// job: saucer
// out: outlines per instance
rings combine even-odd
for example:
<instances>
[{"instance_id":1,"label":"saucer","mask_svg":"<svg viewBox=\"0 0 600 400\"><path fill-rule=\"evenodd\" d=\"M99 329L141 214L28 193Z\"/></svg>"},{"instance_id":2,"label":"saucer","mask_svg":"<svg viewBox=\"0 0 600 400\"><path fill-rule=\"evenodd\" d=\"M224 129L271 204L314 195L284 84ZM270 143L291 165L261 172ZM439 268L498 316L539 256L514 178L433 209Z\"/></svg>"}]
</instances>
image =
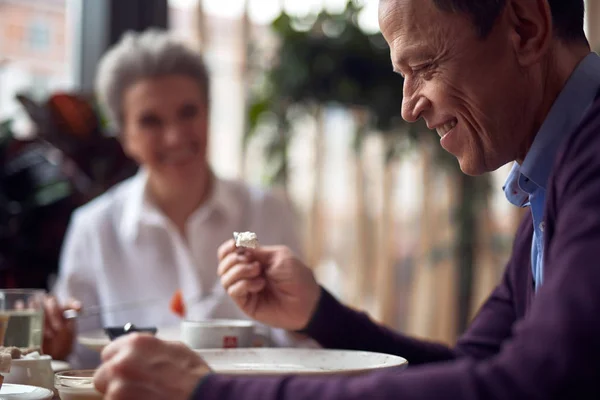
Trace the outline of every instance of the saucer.
<instances>
[{"instance_id":1,"label":"saucer","mask_svg":"<svg viewBox=\"0 0 600 400\"><path fill-rule=\"evenodd\" d=\"M42 388L33 386L12 384L3 384L0 390L0 398L4 400L51 400L55 394L53 392L47 389Z\"/></svg>"}]
</instances>

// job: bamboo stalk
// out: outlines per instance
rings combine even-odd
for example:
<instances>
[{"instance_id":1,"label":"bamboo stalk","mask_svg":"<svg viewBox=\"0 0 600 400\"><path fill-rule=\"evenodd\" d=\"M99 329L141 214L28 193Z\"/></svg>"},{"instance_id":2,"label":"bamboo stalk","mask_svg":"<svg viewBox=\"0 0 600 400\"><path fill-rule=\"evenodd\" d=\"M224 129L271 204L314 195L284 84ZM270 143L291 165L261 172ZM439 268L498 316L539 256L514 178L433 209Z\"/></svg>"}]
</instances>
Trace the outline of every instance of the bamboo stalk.
<instances>
[{"instance_id":1,"label":"bamboo stalk","mask_svg":"<svg viewBox=\"0 0 600 400\"><path fill-rule=\"evenodd\" d=\"M393 197L393 189L395 181L395 162L384 162L383 169L384 178L382 188L382 208L378 223L377 236L377 255L376 286L375 286L379 301L378 314L382 323L392 326L396 325L397 306L395 294L396 290L396 275L394 267L394 261L392 257L392 248L394 240L394 218L392 205ZM390 137L384 139L384 153L389 146Z\"/></svg>"},{"instance_id":2,"label":"bamboo stalk","mask_svg":"<svg viewBox=\"0 0 600 400\"><path fill-rule=\"evenodd\" d=\"M370 243L368 232L369 222L368 218L364 176L365 170L364 159L361 144L360 147L355 151L353 160L355 176L355 211L356 225L355 229L356 235L356 244L353 248L353 274L350 284L349 297L352 305L360 308L365 306L364 301L368 294L369 290L368 268L369 270L368 250ZM357 128L357 135L364 135L364 131L366 127L368 115L364 110L353 110L353 114ZM357 140L362 140L362 138L357 138Z\"/></svg>"},{"instance_id":3,"label":"bamboo stalk","mask_svg":"<svg viewBox=\"0 0 600 400\"><path fill-rule=\"evenodd\" d=\"M432 316L435 324L435 329L432 333L433 339L449 344L454 342L456 337L456 312L455 301L457 293L456 287L457 275L451 258L442 253L443 258L433 265L435 288L432 294L436 296L437 301L435 310ZM455 197L452 192L454 184L451 175L439 173L435 176L442 184L442 192L436 196L439 200L436 204L436 208L430 212L435 215L435 231L432 232L436 247L440 252L448 248L454 236L454 232L450 217L454 206L452 202Z\"/></svg>"},{"instance_id":4,"label":"bamboo stalk","mask_svg":"<svg viewBox=\"0 0 600 400\"><path fill-rule=\"evenodd\" d=\"M420 233L419 248L413 274L413 280L410 286L410 292L409 309L407 321L407 331L417 336L428 336L431 331L431 317L434 307L433 288L434 278L430 266L429 257L432 246L432 216L431 212L433 204L431 193L432 173L432 154L430 146L427 140L423 140L419 146L421 157L423 193L421 199Z\"/></svg>"},{"instance_id":5,"label":"bamboo stalk","mask_svg":"<svg viewBox=\"0 0 600 400\"><path fill-rule=\"evenodd\" d=\"M597 0L587 0L586 3L587 35L591 46L592 50L596 51L600 51L600 2Z\"/></svg>"},{"instance_id":6,"label":"bamboo stalk","mask_svg":"<svg viewBox=\"0 0 600 400\"><path fill-rule=\"evenodd\" d=\"M477 267L474 272L473 281L473 296L469 314L471 319L489 295L491 291L498 283L497 264L501 262L495 259L491 246L490 239L495 230L492 211L483 206L479 213L478 222L479 237L486 240L478 240L475 259Z\"/></svg>"},{"instance_id":7,"label":"bamboo stalk","mask_svg":"<svg viewBox=\"0 0 600 400\"><path fill-rule=\"evenodd\" d=\"M476 216L473 211L477 204L475 199L477 187L474 178L461 173L457 173L457 204L458 208L457 215L458 226L457 237L457 244L455 250L455 262L459 277L458 286L459 286L457 307L458 311L457 333L462 333L468 324L471 304L473 295L473 275L475 267L475 251L474 242L477 237L477 225Z\"/></svg>"},{"instance_id":8,"label":"bamboo stalk","mask_svg":"<svg viewBox=\"0 0 600 400\"><path fill-rule=\"evenodd\" d=\"M323 110L321 106L318 106L315 113L316 121L316 129L314 141L314 153L315 157L314 172L314 184L312 190L312 197L310 209L308 247L307 258L309 267L316 268L322 259L322 254L325 236L323 230L324 228L321 195L322 191L324 138L325 133L324 126Z\"/></svg>"},{"instance_id":9,"label":"bamboo stalk","mask_svg":"<svg viewBox=\"0 0 600 400\"><path fill-rule=\"evenodd\" d=\"M244 12L242 18L241 41L241 63L240 67L241 83L243 86L243 92L245 96L244 101L242 106L244 109L242 127L241 158L240 169L240 175L242 179L247 178L247 147L244 138L246 136L249 124L248 123L248 105L247 96L250 71L249 52L249 48L251 41L251 22L249 16L249 0L245 0L244 7Z\"/></svg>"},{"instance_id":10,"label":"bamboo stalk","mask_svg":"<svg viewBox=\"0 0 600 400\"><path fill-rule=\"evenodd\" d=\"M197 34L199 47L201 51L206 52L209 44L209 33L210 29L207 23L208 19L206 17L202 0L198 0L197 3L196 16Z\"/></svg>"}]
</instances>

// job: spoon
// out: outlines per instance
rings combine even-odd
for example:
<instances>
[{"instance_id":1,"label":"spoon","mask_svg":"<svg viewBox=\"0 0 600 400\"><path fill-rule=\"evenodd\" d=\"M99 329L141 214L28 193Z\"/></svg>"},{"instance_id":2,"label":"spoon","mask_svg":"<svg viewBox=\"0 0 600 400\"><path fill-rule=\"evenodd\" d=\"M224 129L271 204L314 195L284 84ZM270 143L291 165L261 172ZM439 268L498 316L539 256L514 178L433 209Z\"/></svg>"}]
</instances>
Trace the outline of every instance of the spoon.
<instances>
[{"instance_id":1,"label":"spoon","mask_svg":"<svg viewBox=\"0 0 600 400\"><path fill-rule=\"evenodd\" d=\"M164 299L156 299L150 300L128 302L118 303L111 306L104 307L98 306L100 305L87 307L80 311L72 309L68 309L63 312L63 317L68 320L76 318L96 316L105 313L110 313L129 309L133 309L153 303L166 300Z\"/></svg>"},{"instance_id":2,"label":"spoon","mask_svg":"<svg viewBox=\"0 0 600 400\"><path fill-rule=\"evenodd\" d=\"M149 305L170 301L166 298L155 298L155 299L117 303L109 306L103 307L99 305L86 307L83 310L79 311L72 309L68 309L63 312L63 318L70 320L70 319L96 316L104 314L117 312L139 308L146 307ZM203 295L197 295L185 300L186 304L192 304L202 300L209 296Z\"/></svg>"},{"instance_id":3,"label":"spoon","mask_svg":"<svg viewBox=\"0 0 600 400\"><path fill-rule=\"evenodd\" d=\"M123 326L107 327L104 328L105 333L107 334L111 341L128 334L136 332L147 333L154 335L156 335L158 328L154 327L139 328L133 324L129 322Z\"/></svg>"}]
</instances>

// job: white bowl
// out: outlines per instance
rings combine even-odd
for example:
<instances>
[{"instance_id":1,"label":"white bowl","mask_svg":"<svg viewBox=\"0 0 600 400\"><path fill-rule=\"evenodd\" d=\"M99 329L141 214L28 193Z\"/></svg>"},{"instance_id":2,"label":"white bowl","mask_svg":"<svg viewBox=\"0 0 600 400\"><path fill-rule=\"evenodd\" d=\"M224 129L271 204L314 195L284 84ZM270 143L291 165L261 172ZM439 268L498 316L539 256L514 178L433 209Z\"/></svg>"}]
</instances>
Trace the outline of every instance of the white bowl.
<instances>
[{"instance_id":1,"label":"white bowl","mask_svg":"<svg viewBox=\"0 0 600 400\"><path fill-rule=\"evenodd\" d=\"M62 372L55 374L55 385L61 400L103 400L103 395L94 389L93 380L94 370L71 370Z\"/></svg>"},{"instance_id":2,"label":"white bowl","mask_svg":"<svg viewBox=\"0 0 600 400\"><path fill-rule=\"evenodd\" d=\"M258 348L256 349L209 349L196 351L215 372L227 375L284 375L288 374L301 375L341 375L359 374L389 368L405 368L408 364L407 360L401 357L387 354L359 351L319 349L281 348Z\"/></svg>"},{"instance_id":3,"label":"white bowl","mask_svg":"<svg viewBox=\"0 0 600 400\"><path fill-rule=\"evenodd\" d=\"M54 390L54 372L52 368L52 358L48 355L43 355L38 359L18 359L12 360L10 372L3 374L5 383L24 385L34 386L48 389L52 391Z\"/></svg>"},{"instance_id":4,"label":"white bowl","mask_svg":"<svg viewBox=\"0 0 600 400\"><path fill-rule=\"evenodd\" d=\"M254 332L255 326L253 322L248 320L220 319L214 319L210 320L200 320L196 321L190 320L184 320L181 324L181 341L192 349L209 349L232 348L247 348L252 347L254 336Z\"/></svg>"}]
</instances>

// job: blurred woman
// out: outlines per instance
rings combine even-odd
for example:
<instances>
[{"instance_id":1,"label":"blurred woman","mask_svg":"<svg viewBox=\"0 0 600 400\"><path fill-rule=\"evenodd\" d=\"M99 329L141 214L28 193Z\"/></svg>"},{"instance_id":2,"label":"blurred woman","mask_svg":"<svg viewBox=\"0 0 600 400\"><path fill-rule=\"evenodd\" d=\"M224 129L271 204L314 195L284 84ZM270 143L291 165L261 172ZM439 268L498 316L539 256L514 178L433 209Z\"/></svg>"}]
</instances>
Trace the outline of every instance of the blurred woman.
<instances>
[{"instance_id":1,"label":"blurred woman","mask_svg":"<svg viewBox=\"0 0 600 400\"><path fill-rule=\"evenodd\" d=\"M97 94L111 122L119 130L124 151L141 166L138 174L118 185L75 212L64 244L58 281L54 290L56 297L48 299L46 306L47 321L44 351L57 359L63 359L73 353L69 360L75 367L95 367L99 356L77 345L74 352L75 333L132 323L138 326L166 326L179 324L179 318L169 310L169 298L179 289L189 301L188 316L192 318L245 318L222 288L217 277L217 248L236 231L254 230L262 244L285 244L299 251L292 210L272 194L237 182L220 179L212 172L207 160L209 121L209 78L201 56L163 31L150 30L143 33L129 33L101 59L96 85ZM108 312L96 317L81 317L75 323L64 320L61 312L67 308L84 308L98 305L104 308L129 302L142 302L139 307ZM282 331L271 331L272 344L285 346L300 345L299 338Z\"/></svg>"}]
</instances>

